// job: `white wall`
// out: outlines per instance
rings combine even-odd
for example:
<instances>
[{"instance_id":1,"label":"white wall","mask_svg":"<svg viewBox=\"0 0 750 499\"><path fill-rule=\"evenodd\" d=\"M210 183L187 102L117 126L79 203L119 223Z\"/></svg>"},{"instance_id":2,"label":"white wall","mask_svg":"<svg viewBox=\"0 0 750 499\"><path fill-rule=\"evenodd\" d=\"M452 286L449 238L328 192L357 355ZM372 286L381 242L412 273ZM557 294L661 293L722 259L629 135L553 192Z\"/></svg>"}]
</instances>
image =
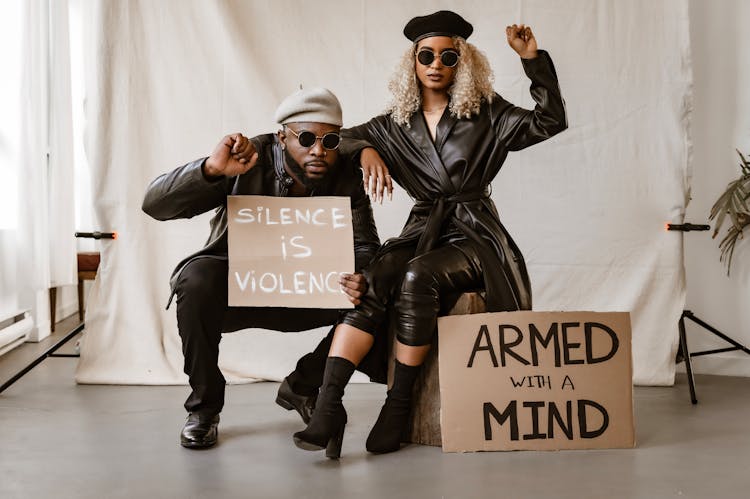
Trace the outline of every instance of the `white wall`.
<instances>
[{"instance_id":1,"label":"white wall","mask_svg":"<svg viewBox=\"0 0 750 499\"><path fill-rule=\"evenodd\" d=\"M64 286L57 287L56 312L55 320L58 322L68 316L75 314L77 315L78 311L77 285L68 285ZM89 288L85 287L86 291Z\"/></svg>"},{"instance_id":2,"label":"white wall","mask_svg":"<svg viewBox=\"0 0 750 499\"><path fill-rule=\"evenodd\" d=\"M706 224L711 207L728 183L739 176L737 148L746 155L750 154L750 23L750 3L745 0L726 0L718 1L690 0L690 21L694 79L694 111L692 115L693 156L692 161L692 200L688 206L686 221ZM708 323L749 347L750 344L750 234L746 229L745 238L736 248L730 277L726 277L726 269L720 262L718 245L721 235L712 240L710 232L688 233L684 236L687 283L687 308ZM740 351L694 358L694 370L700 373L723 374L750 376L750 357ZM721 348L727 344L688 320L687 336L690 349Z\"/></svg>"}]
</instances>

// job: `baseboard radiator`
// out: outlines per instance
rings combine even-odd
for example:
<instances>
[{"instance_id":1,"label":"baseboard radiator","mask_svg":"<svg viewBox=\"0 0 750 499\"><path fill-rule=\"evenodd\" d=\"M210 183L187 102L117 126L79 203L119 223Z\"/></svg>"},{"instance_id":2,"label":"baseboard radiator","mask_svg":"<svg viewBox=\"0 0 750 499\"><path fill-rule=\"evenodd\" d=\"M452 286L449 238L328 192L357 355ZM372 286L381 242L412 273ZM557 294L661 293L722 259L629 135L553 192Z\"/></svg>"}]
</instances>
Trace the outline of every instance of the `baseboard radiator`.
<instances>
[{"instance_id":1,"label":"baseboard radiator","mask_svg":"<svg viewBox=\"0 0 750 499\"><path fill-rule=\"evenodd\" d=\"M0 317L0 357L4 354L23 343L28 337L34 326L33 318L26 312L19 312L12 314Z\"/></svg>"}]
</instances>

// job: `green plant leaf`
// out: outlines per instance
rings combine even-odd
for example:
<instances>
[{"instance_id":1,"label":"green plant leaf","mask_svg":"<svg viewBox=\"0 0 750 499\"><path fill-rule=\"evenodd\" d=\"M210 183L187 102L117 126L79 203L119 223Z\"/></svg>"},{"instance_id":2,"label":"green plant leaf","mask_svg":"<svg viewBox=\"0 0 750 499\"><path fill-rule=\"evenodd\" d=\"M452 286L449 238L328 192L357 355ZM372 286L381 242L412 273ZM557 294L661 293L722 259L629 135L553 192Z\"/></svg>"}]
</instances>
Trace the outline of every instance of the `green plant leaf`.
<instances>
[{"instance_id":1,"label":"green plant leaf","mask_svg":"<svg viewBox=\"0 0 750 499\"><path fill-rule=\"evenodd\" d=\"M750 162L740 151L736 150L740 158L740 165L741 174L739 178L729 183L724 191L715 202L710 211L709 220L715 221L712 237L716 238L729 215L730 224L726 233L719 244L720 254L720 261L726 263L728 276L729 274L737 240L743 238L743 231L750 223L750 209L748 205L748 199L750 199Z\"/></svg>"}]
</instances>

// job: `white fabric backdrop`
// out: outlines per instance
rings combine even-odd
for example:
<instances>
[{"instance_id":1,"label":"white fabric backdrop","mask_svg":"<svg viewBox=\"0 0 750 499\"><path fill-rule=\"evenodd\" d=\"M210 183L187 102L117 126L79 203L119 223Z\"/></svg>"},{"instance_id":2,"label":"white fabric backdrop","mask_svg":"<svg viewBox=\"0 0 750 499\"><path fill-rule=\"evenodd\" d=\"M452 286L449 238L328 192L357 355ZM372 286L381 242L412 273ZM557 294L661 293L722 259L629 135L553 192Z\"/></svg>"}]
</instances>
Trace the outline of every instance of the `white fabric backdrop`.
<instances>
[{"instance_id":1,"label":"white fabric backdrop","mask_svg":"<svg viewBox=\"0 0 750 499\"><path fill-rule=\"evenodd\" d=\"M12 25L3 27L4 49L18 52L19 58L3 57L4 68L2 89L12 101L2 108L4 124L0 134L0 157L3 188L0 192L3 197L1 208L7 208L9 215L0 228L0 316L20 310L30 310L36 324L29 338L35 342L50 335L49 288L77 283L74 229L73 149L68 32L68 0L49 2L42 0L30 0L3 5L4 21ZM4 191L9 187L9 197Z\"/></svg>"},{"instance_id":2,"label":"white fabric backdrop","mask_svg":"<svg viewBox=\"0 0 750 499\"><path fill-rule=\"evenodd\" d=\"M664 223L682 221L689 187L687 118L690 110L690 68L687 1L607 1L424 1L212 2L208 1L113 2L87 5L90 10L88 104L88 151L93 167L97 216L104 230L117 230L121 237L103 246L103 262L90 298L77 381L84 383L184 383L174 310L164 311L170 273L180 258L202 246L207 235L209 214L187 221L159 223L139 211L145 187L154 176L209 153L223 134L238 131L251 135L277 130L271 116L277 103L301 84L331 87L343 103L345 125L355 125L382 111L388 99L386 82L398 58L409 45L400 30L409 18L444 8L456 10L476 26L471 41L487 54L496 74L496 89L513 103L532 106L520 61L504 41L504 25L520 21L532 25L541 47L549 50L556 64L569 114L570 129L551 140L510 157L495 182L493 195L502 219L527 257L536 310L632 311L635 383L642 384L673 383L677 320L685 302L681 236L664 231ZM238 333L223 336L221 364L229 380L237 381L253 377L280 380L320 337L319 331L312 334ZM411 203L401 190L391 203L376 207L376 219L382 239L398 233Z\"/></svg>"}]
</instances>

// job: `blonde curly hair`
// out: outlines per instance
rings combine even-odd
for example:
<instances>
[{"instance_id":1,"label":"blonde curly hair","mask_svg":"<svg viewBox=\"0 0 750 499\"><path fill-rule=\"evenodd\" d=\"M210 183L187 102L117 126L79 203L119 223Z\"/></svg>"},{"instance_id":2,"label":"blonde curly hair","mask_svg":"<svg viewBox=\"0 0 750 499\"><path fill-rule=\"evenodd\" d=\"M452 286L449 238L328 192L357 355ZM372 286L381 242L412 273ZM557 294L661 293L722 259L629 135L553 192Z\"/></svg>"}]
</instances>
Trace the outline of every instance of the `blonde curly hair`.
<instances>
[{"instance_id":1,"label":"blonde curly hair","mask_svg":"<svg viewBox=\"0 0 750 499\"><path fill-rule=\"evenodd\" d=\"M454 82L448 90L450 98L449 110L455 118L468 118L478 113L483 100L491 102L494 96L493 82L494 76L486 57L481 51L461 37L452 37L454 45L460 56L454 75ZM398 124L408 127L411 116L421 108L421 96L420 85L416 75L415 56L417 44L413 44L404 54L389 83L388 87L393 95L393 99L386 111L391 114L394 121Z\"/></svg>"}]
</instances>

